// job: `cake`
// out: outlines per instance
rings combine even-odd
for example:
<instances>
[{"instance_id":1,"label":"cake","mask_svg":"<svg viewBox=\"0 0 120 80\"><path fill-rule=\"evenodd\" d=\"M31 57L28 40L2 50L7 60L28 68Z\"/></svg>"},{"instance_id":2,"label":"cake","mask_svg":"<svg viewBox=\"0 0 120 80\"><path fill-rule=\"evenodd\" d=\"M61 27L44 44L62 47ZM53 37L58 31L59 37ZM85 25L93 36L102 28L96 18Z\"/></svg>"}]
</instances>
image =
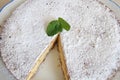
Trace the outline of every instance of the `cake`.
<instances>
[{"instance_id":1,"label":"cake","mask_svg":"<svg viewBox=\"0 0 120 80\"><path fill-rule=\"evenodd\" d=\"M61 66L66 80L112 80L112 78L116 73L120 66L120 33L119 35L120 30L119 29L120 25L113 13L112 13L110 9L105 6L100 4L98 1L94 0L43 0L28 0L24 3L13 12L11 16L6 22L3 28L1 35L2 38L0 47L1 49L1 55L4 62L9 71L19 80L30 80L31 78L36 72L38 68L47 55L49 51L54 45L55 42L57 42L60 55ZM52 37L47 36L46 32L45 32L47 24L51 21L51 20L59 18L57 17L61 17L63 18L68 22L70 23L71 27L70 31L67 32L65 31Z\"/></svg>"}]
</instances>

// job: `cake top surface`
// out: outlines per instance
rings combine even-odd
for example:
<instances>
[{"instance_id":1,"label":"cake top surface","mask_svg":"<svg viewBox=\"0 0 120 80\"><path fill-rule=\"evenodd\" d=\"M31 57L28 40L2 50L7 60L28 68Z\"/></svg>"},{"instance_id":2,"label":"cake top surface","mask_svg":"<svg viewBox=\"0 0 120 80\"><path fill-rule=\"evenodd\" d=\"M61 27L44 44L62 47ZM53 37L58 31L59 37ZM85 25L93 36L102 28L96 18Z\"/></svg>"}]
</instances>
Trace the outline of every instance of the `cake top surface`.
<instances>
[{"instance_id":1,"label":"cake top surface","mask_svg":"<svg viewBox=\"0 0 120 80\"><path fill-rule=\"evenodd\" d=\"M105 80L113 71L111 70L116 70L117 68L117 59L118 61L120 56L119 45L119 33L117 20L115 20L115 16L111 13L109 9L104 6L100 4L95 0L75 0L77 1L71 0L28 0L24 3L13 12L12 16L8 19L3 28L4 28L2 33L1 52L2 57L7 67L13 74L16 78L21 80L25 80L26 77L29 71L34 64L34 63L38 56L39 56L52 40L55 37L48 37L45 32L46 27L48 22L53 19L60 17L62 17L66 20L71 24L71 30L68 32L63 32L61 35L63 45L66 59L66 63L68 68L71 80L80 80L78 79L85 80ZM102 74L98 77L99 73L101 73Z\"/></svg>"}]
</instances>

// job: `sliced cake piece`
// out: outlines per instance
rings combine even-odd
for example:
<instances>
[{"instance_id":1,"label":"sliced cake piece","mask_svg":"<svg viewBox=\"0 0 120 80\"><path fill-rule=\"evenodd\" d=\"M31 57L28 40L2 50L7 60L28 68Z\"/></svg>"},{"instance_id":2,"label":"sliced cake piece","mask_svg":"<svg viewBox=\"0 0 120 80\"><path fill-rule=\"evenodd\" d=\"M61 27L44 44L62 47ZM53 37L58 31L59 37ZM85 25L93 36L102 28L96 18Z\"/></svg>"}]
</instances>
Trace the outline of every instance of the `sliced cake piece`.
<instances>
[{"instance_id":1,"label":"sliced cake piece","mask_svg":"<svg viewBox=\"0 0 120 80\"><path fill-rule=\"evenodd\" d=\"M66 19L70 24L71 22L71 27L70 31L67 32L65 31L61 33L58 42L59 40L59 48L62 65L63 70L66 77L66 80L112 80L112 77L115 76L116 72L117 72L119 67L120 67L120 29L120 25L116 19L113 13L109 12L111 10L96 2L98 1L86 0L76 0L75 2L72 0L68 0L72 2L69 3L69 8L66 9L66 14L71 14L66 16L68 17Z\"/></svg>"}]
</instances>

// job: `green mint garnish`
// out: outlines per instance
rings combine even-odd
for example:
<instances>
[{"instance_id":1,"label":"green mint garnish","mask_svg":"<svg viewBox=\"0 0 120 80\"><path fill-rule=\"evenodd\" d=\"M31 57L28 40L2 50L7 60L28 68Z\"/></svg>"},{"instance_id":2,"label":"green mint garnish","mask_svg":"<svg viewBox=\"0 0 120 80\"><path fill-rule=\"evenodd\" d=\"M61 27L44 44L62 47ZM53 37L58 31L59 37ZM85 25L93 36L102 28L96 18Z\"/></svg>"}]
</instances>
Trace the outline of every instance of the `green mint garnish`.
<instances>
[{"instance_id":1,"label":"green mint garnish","mask_svg":"<svg viewBox=\"0 0 120 80\"><path fill-rule=\"evenodd\" d=\"M68 31L70 30L70 26L64 19L60 18L58 18L58 20L60 23L62 28L63 28Z\"/></svg>"},{"instance_id":2,"label":"green mint garnish","mask_svg":"<svg viewBox=\"0 0 120 80\"><path fill-rule=\"evenodd\" d=\"M62 32L63 28L64 29L68 31L70 30L70 25L62 18L58 18L58 20L54 20L52 21L48 24L46 32L48 36L53 36L58 33L61 32Z\"/></svg>"}]
</instances>

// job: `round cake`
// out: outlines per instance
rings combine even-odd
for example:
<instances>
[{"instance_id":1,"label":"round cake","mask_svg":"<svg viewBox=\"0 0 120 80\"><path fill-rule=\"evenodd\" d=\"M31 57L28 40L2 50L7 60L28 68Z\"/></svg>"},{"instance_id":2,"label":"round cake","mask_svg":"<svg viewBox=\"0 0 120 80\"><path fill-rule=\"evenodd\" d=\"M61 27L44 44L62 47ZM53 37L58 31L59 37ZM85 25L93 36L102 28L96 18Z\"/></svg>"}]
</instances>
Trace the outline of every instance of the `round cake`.
<instances>
[{"instance_id":1,"label":"round cake","mask_svg":"<svg viewBox=\"0 0 120 80\"><path fill-rule=\"evenodd\" d=\"M98 1L94 0L28 0L24 3L14 11L3 27L3 29L1 35L2 38L0 46L2 58L8 69L18 80L30 80L31 78L36 72L38 68L42 62L45 58L50 49L51 49L56 41L57 41L62 68L66 80L112 80L112 78L116 73L120 66L120 29L120 25L115 16L111 11L110 9L105 6L100 4ZM70 22L71 27L70 31L67 32L65 31L52 37L47 36L46 31L46 27L50 21L59 18L57 17L60 17L64 18L69 24Z\"/></svg>"}]
</instances>

